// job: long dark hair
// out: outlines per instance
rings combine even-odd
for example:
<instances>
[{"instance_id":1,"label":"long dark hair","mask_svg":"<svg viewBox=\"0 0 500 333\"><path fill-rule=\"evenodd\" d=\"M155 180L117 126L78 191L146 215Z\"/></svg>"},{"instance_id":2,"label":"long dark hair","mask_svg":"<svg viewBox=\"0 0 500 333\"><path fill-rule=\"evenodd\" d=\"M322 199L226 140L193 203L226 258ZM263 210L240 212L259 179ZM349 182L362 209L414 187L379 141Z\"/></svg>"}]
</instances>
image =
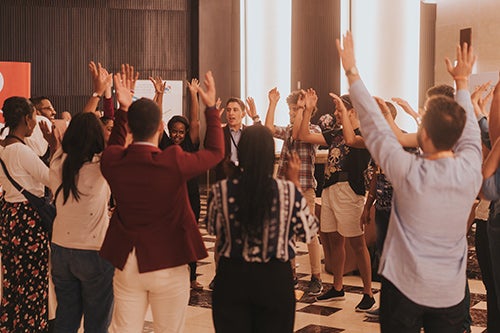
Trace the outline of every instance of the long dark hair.
<instances>
[{"instance_id":1,"label":"long dark hair","mask_svg":"<svg viewBox=\"0 0 500 333\"><path fill-rule=\"evenodd\" d=\"M103 152L105 145L104 136L102 126L94 113L78 113L72 119L63 137L62 146L63 150L67 155L62 168L62 186L64 198L64 204L66 203L71 193L77 202L80 197L80 193L77 187L77 180L79 172L84 163L92 161L94 155Z\"/></svg>"},{"instance_id":2,"label":"long dark hair","mask_svg":"<svg viewBox=\"0 0 500 333\"><path fill-rule=\"evenodd\" d=\"M269 213L272 205L273 195L273 177L275 153L273 137L269 129L261 125L254 125L246 128L242 131L241 137L238 146L238 153L239 165L241 172L239 175L239 184L236 198L239 208L237 213L237 217L241 224L244 233L251 236L256 236L261 233L264 219Z\"/></svg>"}]
</instances>

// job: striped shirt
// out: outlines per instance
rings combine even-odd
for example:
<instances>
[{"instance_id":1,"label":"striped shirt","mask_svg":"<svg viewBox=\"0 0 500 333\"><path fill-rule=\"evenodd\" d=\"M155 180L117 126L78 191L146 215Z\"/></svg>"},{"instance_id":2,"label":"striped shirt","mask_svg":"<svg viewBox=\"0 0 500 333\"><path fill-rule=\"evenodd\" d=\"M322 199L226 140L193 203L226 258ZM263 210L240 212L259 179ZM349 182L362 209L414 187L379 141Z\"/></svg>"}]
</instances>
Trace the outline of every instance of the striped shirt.
<instances>
[{"instance_id":1,"label":"striped shirt","mask_svg":"<svg viewBox=\"0 0 500 333\"><path fill-rule=\"evenodd\" d=\"M236 219L238 204L235 199L238 186L238 179L225 179L212 186L207 203L207 212L206 221L209 234L217 234L219 241L216 251L223 257L261 263L268 262L272 259L277 259L285 262L294 256L294 235L298 240L308 243L318 233L318 220L309 210L306 200L296 188L292 182L278 179L273 180L273 203L270 214L263 222L263 231L260 237L251 238L243 234L240 222Z\"/></svg>"}]
</instances>

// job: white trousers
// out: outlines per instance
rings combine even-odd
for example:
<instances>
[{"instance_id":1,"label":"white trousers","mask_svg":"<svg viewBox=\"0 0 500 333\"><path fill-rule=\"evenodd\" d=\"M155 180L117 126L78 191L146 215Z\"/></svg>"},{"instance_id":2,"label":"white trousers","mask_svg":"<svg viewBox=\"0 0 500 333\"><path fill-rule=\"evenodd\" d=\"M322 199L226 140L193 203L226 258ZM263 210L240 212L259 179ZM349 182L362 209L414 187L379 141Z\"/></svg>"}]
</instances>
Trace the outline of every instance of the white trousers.
<instances>
[{"instance_id":1,"label":"white trousers","mask_svg":"<svg viewBox=\"0 0 500 333\"><path fill-rule=\"evenodd\" d=\"M114 298L114 307L111 325L109 329L110 333L139 333L143 331L144 319L149 304L152 310L154 330L155 333L165 333L182 332L184 328L185 316L190 294L188 265L184 265L145 273L139 273L137 260L134 249L129 256L123 270L115 269L113 282Z\"/></svg>"}]
</instances>

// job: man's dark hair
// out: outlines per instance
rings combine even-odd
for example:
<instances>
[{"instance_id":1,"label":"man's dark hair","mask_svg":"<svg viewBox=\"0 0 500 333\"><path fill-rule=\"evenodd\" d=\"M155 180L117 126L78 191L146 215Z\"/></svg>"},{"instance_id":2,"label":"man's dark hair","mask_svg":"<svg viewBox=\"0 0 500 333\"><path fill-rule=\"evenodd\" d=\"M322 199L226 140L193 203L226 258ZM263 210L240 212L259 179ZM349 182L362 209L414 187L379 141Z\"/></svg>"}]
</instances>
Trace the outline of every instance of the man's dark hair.
<instances>
[{"instance_id":1,"label":"man's dark hair","mask_svg":"<svg viewBox=\"0 0 500 333\"><path fill-rule=\"evenodd\" d=\"M232 97L228 99L226 103L226 107L229 103L233 102L238 103L242 111L245 111L246 109L245 104L240 98L234 97Z\"/></svg>"},{"instance_id":2,"label":"man's dark hair","mask_svg":"<svg viewBox=\"0 0 500 333\"><path fill-rule=\"evenodd\" d=\"M422 125L437 150L450 150L456 143L462 134L466 119L466 114L464 109L452 99L446 96L438 95L427 100L426 105L426 111L422 119Z\"/></svg>"},{"instance_id":3,"label":"man's dark hair","mask_svg":"<svg viewBox=\"0 0 500 333\"><path fill-rule=\"evenodd\" d=\"M452 86L445 84L441 84L430 87L426 92L427 99L428 98L438 95L441 95L449 97L453 99L454 97L455 90Z\"/></svg>"},{"instance_id":4,"label":"man's dark hair","mask_svg":"<svg viewBox=\"0 0 500 333\"><path fill-rule=\"evenodd\" d=\"M134 140L139 141L144 141L151 138L157 131L161 121L162 121L162 114L157 104L152 100L145 98L141 98L130 105L128 112L128 124L133 136Z\"/></svg>"},{"instance_id":5,"label":"man's dark hair","mask_svg":"<svg viewBox=\"0 0 500 333\"><path fill-rule=\"evenodd\" d=\"M38 97L34 97L30 98L30 100L34 106L38 109L38 107L44 99L45 100L51 100L48 97L44 96L36 96Z\"/></svg>"}]
</instances>

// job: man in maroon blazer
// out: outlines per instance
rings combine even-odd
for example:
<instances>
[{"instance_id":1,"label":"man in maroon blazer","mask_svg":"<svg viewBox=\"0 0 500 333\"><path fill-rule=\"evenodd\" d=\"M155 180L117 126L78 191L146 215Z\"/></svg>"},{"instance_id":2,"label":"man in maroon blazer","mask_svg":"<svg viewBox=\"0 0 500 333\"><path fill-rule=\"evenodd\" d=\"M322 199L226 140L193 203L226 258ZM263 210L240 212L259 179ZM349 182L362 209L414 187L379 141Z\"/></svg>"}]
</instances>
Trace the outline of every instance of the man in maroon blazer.
<instances>
[{"instance_id":1,"label":"man in maroon blazer","mask_svg":"<svg viewBox=\"0 0 500 333\"><path fill-rule=\"evenodd\" d=\"M115 75L115 86L121 107L116 114L114 128L101 160L101 169L110 186L116 202L116 206L100 254L115 266L114 287L115 305L110 332L141 332L147 305L151 304L155 332L179 332L183 330L185 314L189 298L189 280L188 263L208 257L188 199L186 181L205 172L216 165L223 157L223 137L219 113L215 106L216 99L215 84L212 74L208 72L205 76L206 91L200 88L199 93L204 104L208 106L205 112L207 126L205 149L192 153L185 152L176 144L163 151L157 148L159 136L163 131L162 115L157 105L151 100L143 98L133 103L128 84L131 81L119 74ZM133 137L133 143L125 149L126 127L127 123Z\"/></svg>"}]
</instances>

